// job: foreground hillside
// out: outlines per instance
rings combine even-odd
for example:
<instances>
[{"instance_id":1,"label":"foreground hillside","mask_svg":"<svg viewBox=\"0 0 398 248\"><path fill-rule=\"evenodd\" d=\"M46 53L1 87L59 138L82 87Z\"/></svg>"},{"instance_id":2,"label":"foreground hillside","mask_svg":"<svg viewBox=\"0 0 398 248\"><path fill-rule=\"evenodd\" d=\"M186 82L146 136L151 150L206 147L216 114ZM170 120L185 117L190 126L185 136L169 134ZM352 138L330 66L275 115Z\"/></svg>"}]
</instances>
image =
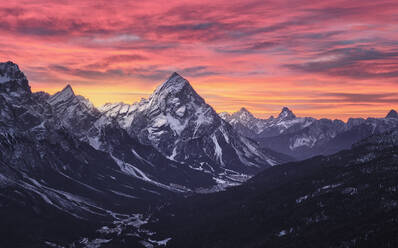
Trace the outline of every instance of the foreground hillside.
<instances>
[{"instance_id":1,"label":"foreground hillside","mask_svg":"<svg viewBox=\"0 0 398 248\"><path fill-rule=\"evenodd\" d=\"M171 239L167 247L371 247L397 247L398 240L398 132L393 132L369 138L357 144L351 149L326 157L321 156L300 162L286 164L268 169L241 186L232 188L226 191L208 195L202 195L182 200L163 209L156 214L150 227Z\"/></svg>"}]
</instances>

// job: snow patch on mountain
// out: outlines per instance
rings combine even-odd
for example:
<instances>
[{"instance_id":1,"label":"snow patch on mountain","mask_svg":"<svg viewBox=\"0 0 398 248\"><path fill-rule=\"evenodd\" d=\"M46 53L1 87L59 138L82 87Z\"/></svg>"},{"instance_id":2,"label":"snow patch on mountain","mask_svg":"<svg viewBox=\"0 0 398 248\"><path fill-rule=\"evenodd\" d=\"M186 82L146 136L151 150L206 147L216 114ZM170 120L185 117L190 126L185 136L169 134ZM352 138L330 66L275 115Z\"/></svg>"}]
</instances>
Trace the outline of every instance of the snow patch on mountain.
<instances>
[{"instance_id":1,"label":"snow patch on mountain","mask_svg":"<svg viewBox=\"0 0 398 248\"><path fill-rule=\"evenodd\" d=\"M222 150L218 142L217 137L213 134L211 137L213 141L215 148L214 146L214 151L222 166L224 166L224 163L222 159Z\"/></svg>"},{"instance_id":2,"label":"snow patch on mountain","mask_svg":"<svg viewBox=\"0 0 398 248\"><path fill-rule=\"evenodd\" d=\"M11 78L6 75L0 75L0 84L7 82L11 80Z\"/></svg>"}]
</instances>

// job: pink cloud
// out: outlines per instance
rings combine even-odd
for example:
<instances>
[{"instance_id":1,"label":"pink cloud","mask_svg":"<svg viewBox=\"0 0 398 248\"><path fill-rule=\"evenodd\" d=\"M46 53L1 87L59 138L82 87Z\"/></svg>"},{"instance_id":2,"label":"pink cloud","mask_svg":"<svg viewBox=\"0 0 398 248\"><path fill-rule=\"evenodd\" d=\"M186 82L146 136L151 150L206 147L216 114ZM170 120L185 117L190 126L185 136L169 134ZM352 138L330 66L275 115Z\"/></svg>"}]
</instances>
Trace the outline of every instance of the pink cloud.
<instances>
[{"instance_id":1,"label":"pink cloud","mask_svg":"<svg viewBox=\"0 0 398 248\"><path fill-rule=\"evenodd\" d=\"M97 104L102 104L106 97L97 98L90 90L91 85L105 88L111 85L124 91L148 93L173 71L178 71L188 78L201 93L214 96L207 100L219 110L233 111L241 102L252 103L256 113L272 114L288 102L292 108L297 107L302 114L313 112L327 116L345 116L340 106L350 104L349 111L358 113L362 110L367 115L382 116L381 109L397 107L396 100L373 101L346 99L344 103L336 98L324 99L311 94L311 89L324 94L339 93L384 94L396 90L398 83L397 55L398 49L398 3L394 1L356 1L340 0L315 2L294 0L274 1L206 1L155 1L83 1L71 0L62 2L33 0L17 1L8 1L7 8L0 8L0 60L13 60L26 70L34 89L54 91L68 81L90 97ZM257 89L263 92L275 90L272 98L266 94L255 97L249 93L250 89ZM284 98L287 90L295 93L296 97ZM303 107L301 100L314 98ZM336 107L325 110L324 104ZM229 91L218 92L225 87Z\"/></svg>"}]
</instances>

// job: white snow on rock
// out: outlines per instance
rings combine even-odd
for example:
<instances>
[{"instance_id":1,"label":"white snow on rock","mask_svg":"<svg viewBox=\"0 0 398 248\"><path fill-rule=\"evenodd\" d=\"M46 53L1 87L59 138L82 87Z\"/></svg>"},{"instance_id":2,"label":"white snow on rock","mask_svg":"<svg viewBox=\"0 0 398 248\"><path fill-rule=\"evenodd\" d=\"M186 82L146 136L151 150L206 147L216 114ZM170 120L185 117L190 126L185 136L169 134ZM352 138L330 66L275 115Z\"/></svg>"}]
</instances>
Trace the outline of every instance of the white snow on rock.
<instances>
[{"instance_id":1,"label":"white snow on rock","mask_svg":"<svg viewBox=\"0 0 398 248\"><path fill-rule=\"evenodd\" d=\"M287 234L286 230L281 230L278 235L280 237L285 236Z\"/></svg>"},{"instance_id":2,"label":"white snow on rock","mask_svg":"<svg viewBox=\"0 0 398 248\"><path fill-rule=\"evenodd\" d=\"M147 182L151 184L153 184L162 188L176 192L185 192L185 190L167 185L164 184L151 179L141 170L136 167L117 158L112 155L112 157L116 163L117 163L121 170L123 172L128 175L130 175Z\"/></svg>"},{"instance_id":3,"label":"white snow on rock","mask_svg":"<svg viewBox=\"0 0 398 248\"><path fill-rule=\"evenodd\" d=\"M72 97L76 96L75 95L70 85L67 85L62 91L58 92L50 97L48 100L48 102L52 105L59 103L64 102L71 98Z\"/></svg>"},{"instance_id":4,"label":"white snow on rock","mask_svg":"<svg viewBox=\"0 0 398 248\"><path fill-rule=\"evenodd\" d=\"M158 246L166 246L169 240L170 242L171 238L166 238L166 239L158 241L150 239L147 240L152 243L157 245Z\"/></svg>"},{"instance_id":5,"label":"white snow on rock","mask_svg":"<svg viewBox=\"0 0 398 248\"><path fill-rule=\"evenodd\" d=\"M0 75L0 84L5 83L11 80L11 78L6 75Z\"/></svg>"},{"instance_id":6,"label":"white snow on rock","mask_svg":"<svg viewBox=\"0 0 398 248\"><path fill-rule=\"evenodd\" d=\"M216 156L222 165L224 165L224 163L222 157L222 149L218 142L217 138L214 133L211 137L213 141L215 147L214 147Z\"/></svg>"},{"instance_id":7,"label":"white snow on rock","mask_svg":"<svg viewBox=\"0 0 398 248\"><path fill-rule=\"evenodd\" d=\"M103 245L102 244L108 243L113 239L95 239L90 241L86 238L85 238L80 241L81 244L85 245L84 248L99 248Z\"/></svg>"},{"instance_id":8,"label":"white snow on rock","mask_svg":"<svg viewBox=\"0 0 398 248\"><path fill-rule=\"evenodd\" d=\"M311 136L304 135L303 137L299 137L294 139L292 139L293 144L290 144L289 147L292 150L294 150L298 148L303 146L312 147L314 146L317 140L315 137Z\"/></svg>"},{"instance_id":9,"label":"white snow on rock","mask_svg":"<svg viewBox=\"0 0 398 248\"><path fill-rule=\"evenodd\" d=\"M296 203L298 204L306 200L310 197L310 195L306 195L301 197L300 196L297 200L296 198Z\"/></svg>"},{"instance_id":10,"label":"white snow on rock","mask_svg":"<svg viewBox=\"0 0 398 248\"><path fill-rule=\"evenodd\" d=\"M181 121L173 117L172 115L168 114L166 115L167 121L167 122L172 130L178 135L181 135L182 132L185 128L188 123L188 120L186 120L181 123Z\"/></svg>"},{"instance_id":11,"label":"white snow on rock","mask_svg":"<svg viewBox=\"0 0 398 248\"><path fill-rule=\"evenodd\" d=\"M180 117L183 117L185 113L186 107L184 104L183 106L179 107L176 111L175 113Z\"/></svg>"}]
</instances>

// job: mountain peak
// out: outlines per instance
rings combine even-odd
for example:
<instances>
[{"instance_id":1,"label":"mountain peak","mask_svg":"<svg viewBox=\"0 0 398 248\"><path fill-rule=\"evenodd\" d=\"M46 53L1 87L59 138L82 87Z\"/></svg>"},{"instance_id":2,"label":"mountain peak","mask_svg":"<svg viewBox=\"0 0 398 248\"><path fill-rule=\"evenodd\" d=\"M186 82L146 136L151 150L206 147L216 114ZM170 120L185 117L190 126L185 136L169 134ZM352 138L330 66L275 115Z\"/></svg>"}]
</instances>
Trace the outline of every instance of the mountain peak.
<instances>
[{"instance_id":1,"label":"mountain peak","mask_svg":"<svg viewBox=\"0 0 398 248\"><path fill-rule=\"evenodd\" d=\"M398 113L393 109L391 110L390 111L387 115L386 118L398 118Z\"/></svg>"},{"instance_id":2,"label":"mountain peak","mask_svg":"<svg viewBox=\"0 0 398 248\"><path fill-rule=\"evenodd\" d=\"M255 118L252 113L248 111L245 107L242 107L239 111L234 114L234 116L238 116L240 119L244 119L249 120L250 118L250 120Z\"/></svg>"},{"instance_id":3,"label":"mountain peak","mask_svg":"<svg viewBox=\"0 0 398 248\"><path fill-rule=\"evenodd\" d=\"M68 83L62 90L56 93L49 98L48 101L51 105L56 104L60 102L64 102L73 97L76 97L72 88Z\"/></svg>"},{"instance_id":4,"label":"mountain peak","mask_svg":"<svg viewBox=\"0 0 398 248\"><path fill-rule=\"evenodd\" d=\"M176 72L173 72L171 76L170 75L169 79L174 77L178 77L182 78L183 77Z\"/></svg>"},{"instance_id":5,"label":"mountain peak","mask_svg":"<svg viewBox=\"0 0 398 248\"><path fill-rule=\"evenodd\" d=\"M20 71L20 70L17 64L16 64L11 61L6 61L8 62L4 62L0 63L0 70L2 71L6 70L10 70L11 69L16 71Z\"/></svg>"},{"instance_id":6,"label":"mountain peak","mask_svg":"<svg viewBox=\"0 0 398 248\"><path fill-rule=\"evenodd\" d=\"M243 107L237 112L246 113L251 113L244 107Z\"/></svg>"},{"instance_id":7,"label":"mountain peak","mask_svg":"<svg viewBox=\"0 0 398 248\"><path fill-rule=\"evenodd\" d=\"M73 90L70 84L67 84L61 92L63 92L65 94L75 95Z\"/></svg>"},{"instance_id":8,"label":"mountain peak","mask_svg":"<svg viewBox=\"0 0 398 248\"><path fill-rule=\"evenodd\" d=\"M0 63L0 83L4 83L12 80L19 79L25 79L25 77L23 73L20 70L17 64L14 63L10 61L8 61L6 62Z\"/></svg>"},{"instance_id":9,"label":"mountain peak","mask_svg":"<svg viewBox=\"0 0 398 248\"><path fill-rule=\"evenodd\" d=\"M187 80L178 74L179 73L174 72L167 80L154 91L150 98L150 102L153 104L157 104L161 102L170 101L173 99L187 98L186 99L193 97L194 98L201 98L195 91ZM183 94L180 94L183 90ZM170 103L173 104L175 103Z\"/></svg>"},{"instance_id":10,"label":"mountain peak","mask_svg":"<svg viewBox=\"0 0 398 248\"><path fill-rule=\"evenodd\" d=\"M9 89L5 92L15 92L19 91L18 95L19 95L23 92L29 94L31 94L30 88L27 80L23 72L19 69L18 65L10 61L0 63L0 83L2 89L6 88Z\"/></svg>"},{"instance_id":11,"label":"mountain peak","mask_svg":"<svg viewBox=\"0 0 398 248\"><path fill-rule=\"evenodd\" d=\"M296 118L295 114L287 107L283 107L281 112L278 117L280 119L292 119Z\"/></svg>"},{"instance_id":12,"label":"mountain peak","mask_svg":"<svg viewBox=\"0 0 398 248\"><path fill-rule=\"evenodd\" d=\"M159 87L159 91L162 91L166 89L177 91L181 90L185 85L189 85L189 83L186 79L181 76L176 72L173 72L171 76Z\"/></svg>"}]
</instances>

